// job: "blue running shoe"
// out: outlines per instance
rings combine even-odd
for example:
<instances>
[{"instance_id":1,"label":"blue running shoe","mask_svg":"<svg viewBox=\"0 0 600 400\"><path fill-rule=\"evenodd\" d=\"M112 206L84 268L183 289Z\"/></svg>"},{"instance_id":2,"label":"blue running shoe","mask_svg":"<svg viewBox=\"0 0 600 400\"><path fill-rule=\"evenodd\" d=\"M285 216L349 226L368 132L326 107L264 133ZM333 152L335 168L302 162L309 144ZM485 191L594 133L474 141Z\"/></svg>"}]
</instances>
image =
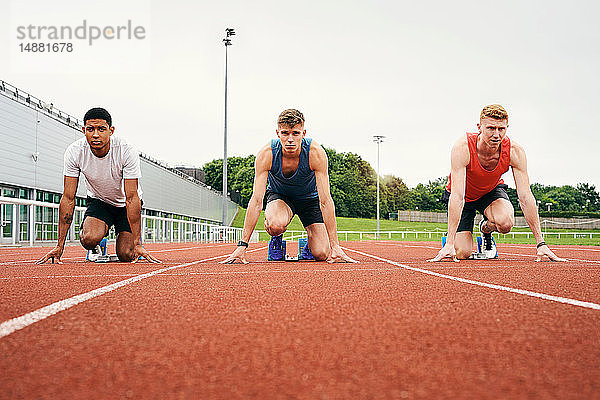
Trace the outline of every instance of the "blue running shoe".
<instances>
[{"instance_id":1,"label":"blue running shoe","mask_svg":"<svg viewBox=\"0 0 600 400\"><path fill-rule=\"evenodd\" d=\"M286 242L282 240L283 236L284 235L275 236L271 237L268 248L268 252L267 259L269 261L280 261L284 260L285 255L286 251Z\"/></svg>"},{"instance_id":2,"label":"blue running shoe","mask_svg":"<svg viewBox=\"0 0 600 400\"><path fill-rule=\"evenodd\" d=\"M307 244L302 248L301 259L306 260L314 260L314 257L311 252L307 242Z\"/></svg>"}]
</instances>

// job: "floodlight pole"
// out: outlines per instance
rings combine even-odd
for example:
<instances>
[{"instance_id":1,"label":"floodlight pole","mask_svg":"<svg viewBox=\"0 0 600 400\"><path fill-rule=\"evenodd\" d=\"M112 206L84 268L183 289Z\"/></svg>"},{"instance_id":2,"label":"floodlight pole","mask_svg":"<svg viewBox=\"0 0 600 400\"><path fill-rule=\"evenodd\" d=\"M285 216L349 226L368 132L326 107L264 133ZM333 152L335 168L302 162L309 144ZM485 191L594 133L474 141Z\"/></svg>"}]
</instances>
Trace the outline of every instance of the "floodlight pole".
<instances>
[{"instance_id":1,"label":"floodlight pole","mask_svg":"<svg viewBox=\"0 0 600 400\"><path fill-rule=\"evenodd\" d=\"M232 43L229 37L235 35L235 32L233 28L226 28L226 36L223 40L225 47L225 85L224 108L224 144L223 167L223 188L222 211L222 224L224 227L227 223L227 98L227 88L228 66L228 48Z\"/></svg>"},{"instance_id":2,"label":"floodlight pole","mask_svg":"<svg viewBox=\"0 0 600 400\"><path fill-rule=\"evenodd\" d=\"M377 145L377 213L377 232L376 236L379 240L380 224L380 179L379 175L380 161L380 144L386 136L377 135L373 135L373 140Z\"/></svg>"}]
</instances>

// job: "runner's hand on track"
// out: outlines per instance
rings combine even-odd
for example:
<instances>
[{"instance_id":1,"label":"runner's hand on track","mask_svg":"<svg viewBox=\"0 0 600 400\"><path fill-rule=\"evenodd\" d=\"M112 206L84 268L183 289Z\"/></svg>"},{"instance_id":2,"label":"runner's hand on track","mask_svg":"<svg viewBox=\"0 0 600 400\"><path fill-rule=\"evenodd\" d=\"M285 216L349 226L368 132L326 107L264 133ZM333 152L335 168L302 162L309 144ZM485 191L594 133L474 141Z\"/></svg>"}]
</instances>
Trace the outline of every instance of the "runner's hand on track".
<instances>
[{"instance_id":1,"label":"runner's hand on track","mask_svg":"<svg viewBox=\"0 0 600 400\"><path fill-rule=\"evenodd\" d=\"M567 259L561 258L555 255L553 251L549 249L548 245L543 245L537 249L537 256L535 260L537 262L541 261L543 256L544 256L548 257L551 261L555 261L562 262L568 261Z\"/></svg>"},{"instance_id":2,"label":"runner's hand on track","mask_svg":"<svg viewBox=\"0 0 600 400\"><path fill-rule=\"evenodd\" d=\"M134 249L134 257L132 261L131 262L135 264L138 260L140 256L143 257L152 263L162 263L162 262L153 256L141 245L136 245Z\"/></svg>"},{"instance_id":3,"label":"runner's hand on track","mask_svg":"<svg viewBox=\"0 0 600 400\"><path fill-rule=\"evenodd\" d=\"M359 262L355 260L346 255L339 245L333 245L331 253L329 257L325 260L329 263L339 262L338 261L350 263L357 263Z\"/></svg>"},{"instance_id":4,"label":"runner's hand on track","mask_svg":"<svg viewBox=\"0 0 600 400\"><path fill-rule=\"evenodd\" d=\"M459 262L458 258L456 256L456 251L453 244L450 244L447 242L434 258L427 260L429 262L436 262L440 261L444 258L451 258L455 262Z\"/></svg>"},{"instance_id":5,"label":"runner's hand on track","mask_svg":"<svg viewBox=\"0 0 600 400\"><path fill-rule=\"evenodd\" d=\"M41 264L45 263L48 259L52 258L54 263L55 259L58 264L62 264L64 263L60 259L65 248L58 246L57 245L54 249L49 252L43 257L36 262L36 264Z\"/></svg>"},{"instance_id":6,"label":"runner's hand on track","mask_svg":"<svg viewBox=\"0 0 600 400\"><path fill-rule=\"evenodd\" d=\"M245 259L246 247L244 246L238 246L235 251L224 260L219 263L222 264L232 264L236 262L237 261L239 261L244 264L248 264L249 262Z\"/></svg>"}]
</instances>

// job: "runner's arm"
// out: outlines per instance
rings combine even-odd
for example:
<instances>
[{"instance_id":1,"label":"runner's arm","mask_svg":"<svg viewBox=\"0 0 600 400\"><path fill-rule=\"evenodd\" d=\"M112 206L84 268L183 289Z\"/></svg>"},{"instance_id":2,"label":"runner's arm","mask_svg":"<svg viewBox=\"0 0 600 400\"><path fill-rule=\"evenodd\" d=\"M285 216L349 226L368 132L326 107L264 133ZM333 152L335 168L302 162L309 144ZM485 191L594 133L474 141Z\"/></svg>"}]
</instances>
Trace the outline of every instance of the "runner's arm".
<instances>
[{"instance_id":1,"label":"runner's arm","mask_svg":"<svg viewBox=\"0 0 600 400\"><path fill-rule=\"evenodd\" d=\"M64 176L64 187L63 194L61 197L59 208L59 235L58 244L60 247L64 247L68 231L73 219L75 204L75 200L78 183L79 178Z\"/></svg>"},{"instance_id":2,"label":"runner's arm","mask_svg":"<svg viewBox=\"0 0 600 400\"><path fill-rule=\"evenodd\" d=\"M255 175L253 185L253 192L249 201L244 222L244 226L242 234L242 241L248 243L254 230L262 209L263 200L266 190L266 186L268 177L268 173L271 167L272 159L271 145L267 145L258 152L255 162ZM246 246L238 246L233 253L220 263L225 264L234 263L237 259L243 263L249 263L245 258Z\"/></svg>"},{"instance_id":3,"label":"runner's arm","mask_svg":"<svg viewBox=\"0 0 600 400\"><path fill-rule=\"evenodd\" d=\"M337 235L337 227L335 213L335 206L330 191L330 185L328 171L328 161L327 156L322 147L314 142L311 143L310 160L310 168L314 170L315 176L321 211L331 246L335 245L339 246L339 241Z\"/></svg>"},{"instance_id":4,"label":"runner's arm","mask_svg":"<svg viewBox=\"0 0 600 400\"><path fill-rule=\"evenodd\" d=\"M138 179L124 179L124 188L126 200L126 208L127 216L134 238L134 243L136 246L141 245L141 202L138 193Z\"/></svg>"},{"instance_id":5,"label":"runner's arm","mask_svg":"<svg viewBox=\"0 0 600 400\"><path fill-rule=\"evenodd\" d=\"M534 236L537 245L544 242L541 230L539 216L536 201L531 191L530 186L527 168L527 161L525 152L522 146L521 146L512 141L511 146L510 164L511 164L519 202L525 218ZM536 261L540 261L542 256L547 256L550 260L557 261L567 261L557 256L544 244L537 247L537 256Z\"/></svg>"},{"instance_id":6,"label":"runner's arm","mask_svg":"<svg viewBox=\"0 0 600 400\"><path fill-rule=\"evenodd\" d=\"M146 258L149 262L158 263L162 262L150 254L142 245L141 230L141 202L138 193L138 181L137 177L132 179L124 179L124 188L126 200L126 208L127 218L133 235L134 243L133 257L132 262L136 262L141 257Z\"/></svg>"},{"instance_id":7,"label":"runner's arm","mask_svg":"<svg viewBox=\"0 0 600 400\"><path fill-rule=\"evenodd\" d=\"M267 180L272 161L272 153L271 146L269 145L262 148L257 155L255 162L255 175L253 185L253 191L250 199L248 205L244 222L244 226L242 234L242 240L248 243L254 230L262 209L264 196L266 191Z\"/></svg>"},{"instance_id":8,"label":"runner's arm","mask_svg":"<svg viewBox=\"0 0 600 400\"><path fill-rule=\"evenodd\" d=\"M448 204L448 231L447 242L454 246L457 231L465 201L466 179L466 168L470 160L468 145L464 137L455 143L451 151L451 191Z\"/></svg>"},{"instance_id":9,"label":"runner's arm","mask_svg":"<svg viewBox=\"0 0 600 400\"><path fill-rule=\"evenodd\" d=\"M331 252L327 259L327 262L345 261L346 262L354 263L358 262L345 254L340 245L337 235L337 226L335 212L335 205L331 195L328 171L328 162L327 155L323 148L313 140L311 144L309 160L310 168L315 172L316 184L319 198L321 213L322 213L325 226L330 242Z\"/></svg>"},{"instance_id":10,"label":"runner's arm","mask_svg":"<svg viewBox=\"0 0 600 400\"><path fill-rule=\"evenodd\" d=\"M61 263L60 259L64 250L67 235L74 216L75 200L79 177L64 176L64 187L59 206L59 218L58 241L57 246L38 261L38 263L43 263L50 258L56 258L60 264Z\"/></svg>"},{"instance_id":11,"label":"runner's arm","mask_svg":"<svg viewBox=\"0 0 600 400\"><path fill-rule=\"evenodd\" d=\"M460 261L456 257L455 243L456 235L461 216L465 201L466 173L466 168L469 163L470 158L468 144L464 136L453 144L451 152L451 191L448 203L448 230L446 243L434 258L427 261L436 262L448 257L450 257L456 262Z\"/></svg>"},{"instance_id":12,"label":"runner's arm","mask_svg":"<svg viewBox=\"0 0 600 400\"><path fill-rule=\"evenodd\" d=\"M519 202L525 218L532 232L537 244L543 241L541 230L537 205L534 197L530 189L530 185L527 167L527 161L525 152L522 146L513 142L511 143L510 164L511 164Z\"/></svg>"}]
</instances>

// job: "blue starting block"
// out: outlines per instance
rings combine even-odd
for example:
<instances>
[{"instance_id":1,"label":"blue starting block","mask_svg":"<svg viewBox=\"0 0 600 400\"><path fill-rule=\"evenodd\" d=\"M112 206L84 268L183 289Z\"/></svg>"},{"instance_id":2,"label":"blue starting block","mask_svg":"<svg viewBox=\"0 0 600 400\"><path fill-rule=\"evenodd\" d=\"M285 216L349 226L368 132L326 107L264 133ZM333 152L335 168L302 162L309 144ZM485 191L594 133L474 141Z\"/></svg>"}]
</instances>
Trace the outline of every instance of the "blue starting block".
<instances>
[{"instance_id":1,"label":"blue starting block","mask_svg":"<svg viewBox=\"0 0 600 400\"><path fill-rule=\"evenodd\" d=\"M267 261L287 261L310 260L314 260L313 256L309 249L304 250L308 243L308 238L299 238L298 245L298 251L297 255L287 255L287 241L283 240L278 237L272 237L269 243L267 257Z\"/></svg>"},{"instance_id":2,"label":"blue starting block","mask_svg":"<svg viewBox=\"0 0 600 400\"><path fill-rule=\"evenodd\" d=\"M308 244L308 239L306 238L300 238L299 240L299 244L298 259L301 260L314 260L314 257L310 251L307 247L307 251L303 251Z\"/></svg>"}]
</instances>

